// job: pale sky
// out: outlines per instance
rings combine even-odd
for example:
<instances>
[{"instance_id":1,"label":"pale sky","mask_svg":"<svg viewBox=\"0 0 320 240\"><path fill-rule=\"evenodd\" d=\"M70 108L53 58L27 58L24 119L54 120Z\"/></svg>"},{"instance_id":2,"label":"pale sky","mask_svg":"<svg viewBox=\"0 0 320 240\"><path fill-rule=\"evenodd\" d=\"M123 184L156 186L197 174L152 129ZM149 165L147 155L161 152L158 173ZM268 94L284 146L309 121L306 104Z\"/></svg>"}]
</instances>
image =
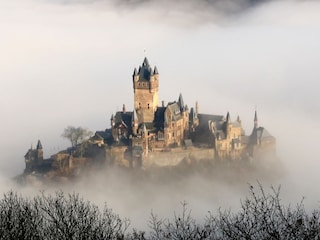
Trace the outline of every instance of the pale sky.
<instances>
[{"instance_id":1,"label":"pale sky","mask_svg":"<svg viewBox=\"0 0 320 240\"><path fill-rule=\"evenodd\" d=\"M160 75L159 99L166 102L177 100L180 91L189 107L194 106L195 101L199 102L200 113L225 114L229 111L233 119L240 115L246 132L250 133L253 123L254 110L257 105L260 124L276 137L278 142L278 155L287 166L291 175L292 188L299 185L303 196L304 190L313 187L310 183L319 181L318 170L320 166L318 154L320 111L320 97L318 92L320 88L320 3L316 1L268 1L252 6L243 0L243 5L235 5L235 1L230 0L227 5L213 1L206 4L201 1L179 1L175 4L165 0L144 2L134 1L99 1L1 0L0 8L0 100L2 136L1 141L0 175L11 178L24 170L24 154L40 137L47 157L70 144L59 136L67 125L87 127L92 131L108 129L110 116L126 104L128 110L132 110L133 104L132 77L133 69L141 64L146 54L151 65L158 68ZM305 180L301 184L302 175Z\"/></svg>"}]
</instances>

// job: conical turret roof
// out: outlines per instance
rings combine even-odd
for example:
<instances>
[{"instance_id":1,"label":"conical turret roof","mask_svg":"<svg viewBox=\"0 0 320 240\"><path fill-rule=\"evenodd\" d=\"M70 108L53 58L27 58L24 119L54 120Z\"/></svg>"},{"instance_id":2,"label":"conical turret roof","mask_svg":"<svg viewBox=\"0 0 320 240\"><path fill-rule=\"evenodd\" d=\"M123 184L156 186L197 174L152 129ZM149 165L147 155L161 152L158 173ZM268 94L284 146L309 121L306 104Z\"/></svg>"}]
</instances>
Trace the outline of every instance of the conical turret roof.
<instances>
[{"instance_id":1,"label":"conical turret roof","mask_svg":"<svg viewBox=\"0 0 320 240\"><path fill-rule=\"evenodd\" d=\"M38 140L37 147L36 148L37 150L41 150L43 148L40 140Z\"/></svg>"}]
</instances>

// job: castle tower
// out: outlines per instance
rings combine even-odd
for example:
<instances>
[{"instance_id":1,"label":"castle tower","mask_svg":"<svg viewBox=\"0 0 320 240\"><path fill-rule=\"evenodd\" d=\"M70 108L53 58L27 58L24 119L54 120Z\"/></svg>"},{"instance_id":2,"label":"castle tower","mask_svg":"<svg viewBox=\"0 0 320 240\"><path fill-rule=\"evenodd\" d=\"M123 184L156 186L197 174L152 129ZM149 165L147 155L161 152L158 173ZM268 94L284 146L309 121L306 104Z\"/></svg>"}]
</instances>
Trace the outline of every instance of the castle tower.
<instances>
[{"instance_id":1,"label":"castle tower","mask_svg":"<svg viewBox=\"0 0 320 240\"><path fill-rule=\"evenodd\" d=\"M134 110L136 110L137 116L139 120L139 123L148 122L152 122L154 119L154 114L158 106L158 94L159 78L159 74L156 66L153 71L146 57L143 62L138 71L134 68L133 78L134 100Z\"/></svg>"}]
</instances>

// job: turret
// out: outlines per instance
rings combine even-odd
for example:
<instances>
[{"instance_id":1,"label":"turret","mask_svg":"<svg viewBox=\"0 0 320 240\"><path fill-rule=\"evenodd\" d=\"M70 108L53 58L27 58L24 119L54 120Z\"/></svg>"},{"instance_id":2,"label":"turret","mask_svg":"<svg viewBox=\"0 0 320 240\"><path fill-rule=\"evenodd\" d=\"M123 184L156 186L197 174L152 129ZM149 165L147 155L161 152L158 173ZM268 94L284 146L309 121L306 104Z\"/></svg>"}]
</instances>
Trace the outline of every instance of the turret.
<instances>
[{"instance_id":1,"label":"turret","mask_svg":"<svg viewBox=\"0 0 320 240\"><path fill-rule=\"evenodd\" d=\"M196 101L195 106L195 118L197 118L199 111L198 101Z\"/></svg>"},{"instance_id":2,"label":"turret","mask_svg":"<svg viewBox=\"0 0 320 240\"><path fill-rule=\"evenodd\" d=\"M232 125L231 118L229 112L227 112L225 127L226 135L228 137L230 137Z\"/></svg>"},{"instance_id":3,"label":"turret","mask_svg":"<svg viewBox=\"0 0 320 240\"><path fill-rule=\"evenodd\" d=\"M255 109L254 122L254 128L255 130L258 126L258 121L257 112Z\"/></svg>"},{"instance_id":4,"label":"turret","mask_svg":"<svg viewBox=\"0 0 320 240\"><path fill-rule=\"evenodd\" d=\"M153 75L158 75L159 73L157 67L155 66L154 70Z\"/></svg>"},{"instance_id":5,"label":"turret","mask_svg":"<svg viewBox=\"0 0 320 240\"><path fill-rule=\"evenodd\" d=\"M36 147L36 160L38 161L42 161L43 159L43 148L40 140L39 139Z\"/></svg>"}]
</instances>

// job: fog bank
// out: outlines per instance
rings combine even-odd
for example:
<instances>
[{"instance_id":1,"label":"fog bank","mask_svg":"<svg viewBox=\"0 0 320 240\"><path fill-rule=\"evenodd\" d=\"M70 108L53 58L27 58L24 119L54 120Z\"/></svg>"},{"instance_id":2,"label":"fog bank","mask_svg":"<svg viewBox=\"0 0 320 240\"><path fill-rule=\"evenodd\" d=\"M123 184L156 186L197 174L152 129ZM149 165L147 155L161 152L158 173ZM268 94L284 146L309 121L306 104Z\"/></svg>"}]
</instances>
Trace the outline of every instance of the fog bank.
<instances>
[{"instance_id":1,"label":"fog bank","mask_svg":"<svg viewBox=\"0 0 320 240\"><path fill-rule=\"evenodd\" d=\"M70 145L59 136L67 125L88 127L91 131L102 130L110 126L109 117L125 104L129 111L133 106L133 95L131 77L134 67L138 67L146 55L152 66L157 66L160 74L159 100L171 101L177 100L180 92L190 108L198 100L201 113L225 114L229 111L233 120L239 114L246 132L250 133L253 126L253 112L257 105L260 125L266 127L277 139L277 153L285 168L285 174L274 181L266 181L265 185L282 184L285 198L294 200L306 196L307 204L314 206L320 198L320 194L313 185L319 181L318 172L319 167L317 146L320 129L317 125L320 119L320 100L318 95L320 72L318 65L320 61L320 4L315 1L227 1L193 1L173 3L165 1L70 1L28 0L24 1L6 0L0 2L0 27L1 31L0 46L0 100L2 136L0 147L0 174L5 180L21 173L24 168L24 155L29 147L41 138L46 157ZM169 212L185 199L194 207L201 206L204 212L223 204L230 205L246 192L247 179L239 182L238 189L222 181L207 182L200 178L193 190L205 191L174 191L176 185L166 184L146 205L143 212L139 207L146 195L153 195L148 186L140 195L138 189L132 192L125 188L126 182L115 188L110 187L117 177L107 176L105 180L94 183L94 187L81 187L82 181L74 188L95 201L106 201L120 213L129 213L127 206L138 214L148 213L160 205ZM5 190L12 187L4 180L1 189ZM222 194L205 195L211 187L213 192ZM192 177L184 185L191 185ZM96 190L105 194L95 194ZM127 195L135 195L132 199Z\"/></svg>"}]
</instances>

